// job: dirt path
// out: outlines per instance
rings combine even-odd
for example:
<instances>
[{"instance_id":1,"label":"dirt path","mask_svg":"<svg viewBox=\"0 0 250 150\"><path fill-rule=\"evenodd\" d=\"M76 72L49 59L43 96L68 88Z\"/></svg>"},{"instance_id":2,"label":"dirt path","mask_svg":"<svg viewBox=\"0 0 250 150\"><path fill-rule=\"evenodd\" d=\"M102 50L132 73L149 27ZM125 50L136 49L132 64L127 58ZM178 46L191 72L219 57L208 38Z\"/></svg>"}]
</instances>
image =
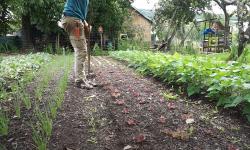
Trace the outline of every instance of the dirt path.
<instances>
[{"instance_id":1,"label":"dirt path","mask_svg":"<svg viewBox=\"0 0 250 150\"><path fill-rule=\"evenodd\" d=\"M210 104L205 104L200 100L191 101L179 96L176 101L170 101L164 100L162 93L168 93L172 91L158 82L151 79L140 76L130 69L118 62L106 57L95 57L92 62L93 70L97 75L96 79L102 86L89 91L76 88L71 83L69 86L63 107L53 125L53 134L49 145L49 149L98 150L128 150L132 149L149 150L170 150L181 149L185 150L189 149L200 150L225 150L250 149L250 129L249 124L231 116L236 116L234 111L226 112L217 112ZM73 82L71 77L70 82Z\"/></svg>"}]
</instances>

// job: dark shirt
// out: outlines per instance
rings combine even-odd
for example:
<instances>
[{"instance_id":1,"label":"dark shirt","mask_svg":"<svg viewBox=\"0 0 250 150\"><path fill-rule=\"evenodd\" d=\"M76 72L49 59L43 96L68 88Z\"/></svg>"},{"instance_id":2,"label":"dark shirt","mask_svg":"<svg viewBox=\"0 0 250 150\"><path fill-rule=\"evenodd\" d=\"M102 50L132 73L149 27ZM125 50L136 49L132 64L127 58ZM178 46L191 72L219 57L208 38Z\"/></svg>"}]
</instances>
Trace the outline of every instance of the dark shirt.
<instances>
[{"instance_id":1,"label":"dark shirt","mask_svg":"<svg viewBox=\"0 0 250 150\"><path fill-rule=\"evenodd\" d=\"M65 16L75 17L83 21L83 20L87 20L86 19L88 8L89 0L67 0L66 4L65 4L63 12Z\"/></svg>"}]
</instances>

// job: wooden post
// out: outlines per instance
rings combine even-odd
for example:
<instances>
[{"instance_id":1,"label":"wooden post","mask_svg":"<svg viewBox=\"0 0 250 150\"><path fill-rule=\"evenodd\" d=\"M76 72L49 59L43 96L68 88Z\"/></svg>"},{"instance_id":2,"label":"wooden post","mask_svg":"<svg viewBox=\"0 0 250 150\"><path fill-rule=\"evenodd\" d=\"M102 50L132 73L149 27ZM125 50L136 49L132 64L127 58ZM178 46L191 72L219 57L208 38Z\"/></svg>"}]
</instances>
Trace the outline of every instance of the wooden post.
<instances>
[{"instance_id":1,"label":"wooden post","mask_svg":"<svg viewBox=\"0 0 250 150\"><path fill-rule=\"evenodd\" d=\"M100 34L100 38L101 42L100 40L101 44L100 42L101 46L101 49L103 49L103 27L101 26L99 26L98 31Z\"/></svg>"}]
</instances>

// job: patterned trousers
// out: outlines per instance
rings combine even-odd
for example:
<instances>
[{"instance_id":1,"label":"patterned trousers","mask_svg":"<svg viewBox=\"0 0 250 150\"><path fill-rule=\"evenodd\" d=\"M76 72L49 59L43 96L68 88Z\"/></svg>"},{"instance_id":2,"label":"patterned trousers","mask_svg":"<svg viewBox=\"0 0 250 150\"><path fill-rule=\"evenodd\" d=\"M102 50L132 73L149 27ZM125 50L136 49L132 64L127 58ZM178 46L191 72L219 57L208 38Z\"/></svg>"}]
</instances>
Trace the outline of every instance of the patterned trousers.
<instances>
[{"instance_id":1,"label":"patterned trousers","mask_svg":"<svg viewBox=\"0 0 250 150\"><path fill-rule=\"evenodd\" d=\"M87 54L87 48L86 37L84 31L84 26L82 22L77 18L65 16L65 17L62 18L62 24L64 29L69 35L70 41L74 49L75 55L75 61L74 70L75 78L75 82L82 80L86 80L86 75L84 70L84 66Z\"/></svg>"}]
</instances>

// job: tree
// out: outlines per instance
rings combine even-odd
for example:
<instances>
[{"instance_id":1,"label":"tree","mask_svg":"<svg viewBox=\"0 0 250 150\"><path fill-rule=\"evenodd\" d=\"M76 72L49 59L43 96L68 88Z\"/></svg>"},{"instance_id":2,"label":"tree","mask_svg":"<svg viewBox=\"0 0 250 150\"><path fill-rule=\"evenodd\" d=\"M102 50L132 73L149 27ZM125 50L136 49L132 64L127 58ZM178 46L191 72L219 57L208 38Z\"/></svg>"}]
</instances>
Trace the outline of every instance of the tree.
<instances>
[{"instance_id":1,"label":"tree","mask_svg":"<svg viewBox=\"0 0 250 150\"><path fill-rule=\"evenodd\" d=\"M97 33L98 27L101 26L104 28L104 33L106 33L109 37L111 39L114 41L117 37L120 30L121 32L122 28L122 27L126 17L129 15L128 10L132 1L124 0L91 0L90 2L88 15L87 20L93 27L93 31Z\"/></svg>"},{"instance_id":2,"label":"tree","mask_svg":"<svg viewBox=\"0 0 250 150\"><path fill-rule=\"evenodd\" d=\"M250 2L246 0L242 0L237 2L237 9L238 23L238 27L239 31L238 36L238 56L239 58L242 54L245 47L246 43L250 41L249 39L250 33L250 13L249 15ZM248 27L246 31L244 33L244 22L248 22Z\"/></svg>"},{"instance_id":3,"label":"tree","mask_svg":"<svg viewBox=\"0 0 250 150\"><path fill-rule=\"evenodd\" d=\"M0 35L6 35L11 28L10 25L13 20L13 18L11 14L11 5L9 5L15 1L12 0L1 0L0 7Z\"/></svg>"},{"instance_id":4,"label":"tree","mask_svg":"<svg viewBox=\"0 0 250 150\"><path fill-rule=\"evenodd\" d=\"M164 46L166 50L169 50L173 38L176 34L177 29L180 29L182 25L188 24L189 23L193 21L196 15L197 14L203 11L206 5L207 7L208 3L208 2L204 0L184 0L186 1L180 0L160 0L159 5L160 6L156 11L155 19L156 23L156 29L162 30L161 27L165 25L162 24L167 24L170 30L168 30L170 31L166 34L164 42L165 41L163 48Z\"/></svg>"},{"instance_id":5,"label":"tree","mask_svg":"<svg viewBox=\"0 0 250 150\"><path fill-rule=\"evenodd\" d=\"M34 40L36 36L40 38L42 33L44 33L47 38L49 38L53 36L51 35L58 33L60 30L58 26L57 27L57 22L61 17L62 10L64 5L64 0L30 0L29 1L23 0L18 0L17 7L19 7L18 11L15 13L19 13L22 19L22 28L24 48L29 48L27 49L34 48L34 47L36 43ZM41 34L40 35L36 35L33 33L36 33Z\"/></svg>"}]
</instances>

